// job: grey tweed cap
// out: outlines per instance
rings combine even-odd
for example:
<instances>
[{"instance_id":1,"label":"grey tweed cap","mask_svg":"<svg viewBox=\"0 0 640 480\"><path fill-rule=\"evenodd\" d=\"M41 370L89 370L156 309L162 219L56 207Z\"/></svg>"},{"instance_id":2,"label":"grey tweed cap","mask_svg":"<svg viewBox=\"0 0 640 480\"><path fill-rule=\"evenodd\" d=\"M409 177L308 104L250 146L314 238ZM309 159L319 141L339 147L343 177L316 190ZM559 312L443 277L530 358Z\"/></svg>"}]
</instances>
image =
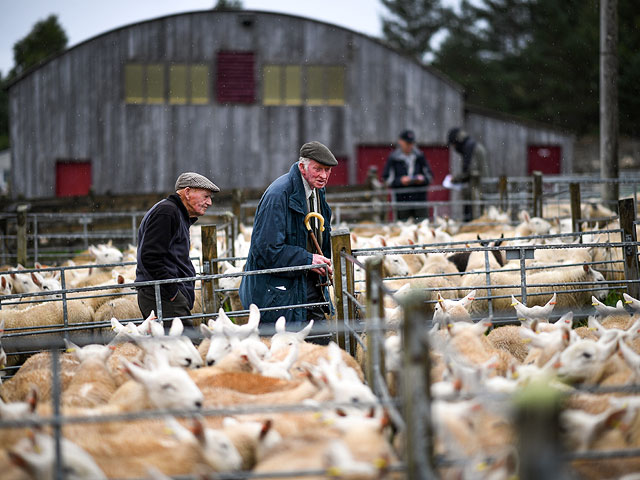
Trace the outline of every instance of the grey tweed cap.
<instances>
[{"instance_id":1,"label":"grey tweed cap","mask_svg":"<svg viewBox=\"0 0 640 480\"><path fill-rule=\"evenodd\" d=\"M317 141L313 141L304 144L300 150L300 157L314 160L326 166L333 167L338 165L338 163L334 156L328 147Z\"/></svg>"},{"instance_id":2,"label":"grey tweed cap","mask_svg":"<svg viewBox=\"0 0 640 480\"><path fill-rule=\"evenodd\" d=\"M176 181L175 186L176 191L187 187L194 188L199 188L209 190L212 192L218 192L221 190L213 182L204 176L194 172L185 172L180 174Z\"/></svg>"}]
</instances>

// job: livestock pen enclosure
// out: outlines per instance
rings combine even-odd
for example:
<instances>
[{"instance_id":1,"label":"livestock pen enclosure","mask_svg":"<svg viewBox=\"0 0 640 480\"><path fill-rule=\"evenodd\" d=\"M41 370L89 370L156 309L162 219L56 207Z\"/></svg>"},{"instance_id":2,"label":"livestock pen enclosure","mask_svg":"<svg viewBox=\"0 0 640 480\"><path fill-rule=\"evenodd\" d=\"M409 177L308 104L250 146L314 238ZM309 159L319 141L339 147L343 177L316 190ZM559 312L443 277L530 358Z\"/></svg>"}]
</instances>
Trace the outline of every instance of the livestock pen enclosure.
<instances>
[{"instance_id":1,"label":"livestock pen enclosure","mask_svg":"<svg viewBox=\"0 0 640 480\"><path fill-rule=\"evenodd\" d=\"M135 283L135 228L140 214L114 214L126 227L93 235L86 227L70 234L69 251L47 242L64 241L65 231L47 232L45 223L61 221L24 212L3 240L5 263L47 261L51 264L3 271L0 315L5 376L0 391L1 475L10 478L199 478L474 478L619 478L640 472L640 296L637 243L637 178L620 180L621 199L617 205L598 205L597 179L535 179L506 179L496 194L472 200L480 215L470 223L456 222L457 203L431 205L433 218L419 223L393 221L400 205L385 191L330 198L338 217L332 231L334 279L332 303L336 313L323 324L295 325L260 323L260 313L276 307L244 309L236 296L242 276L309 270L310 265L245 273L243 269L252 230L246 223L254 203L238 204L192 233L193 260L199 274L194 278ZM196 327L187 329L176 319L165 333L160 292L161 284L195 280L198 293L190 319ZM158 320L139 318L135 287L152 286L156 293ZM323 304L301 304L287 306L302 309ZM518 214L526 204L531 212Z\"/></svg>"}]
</instances>

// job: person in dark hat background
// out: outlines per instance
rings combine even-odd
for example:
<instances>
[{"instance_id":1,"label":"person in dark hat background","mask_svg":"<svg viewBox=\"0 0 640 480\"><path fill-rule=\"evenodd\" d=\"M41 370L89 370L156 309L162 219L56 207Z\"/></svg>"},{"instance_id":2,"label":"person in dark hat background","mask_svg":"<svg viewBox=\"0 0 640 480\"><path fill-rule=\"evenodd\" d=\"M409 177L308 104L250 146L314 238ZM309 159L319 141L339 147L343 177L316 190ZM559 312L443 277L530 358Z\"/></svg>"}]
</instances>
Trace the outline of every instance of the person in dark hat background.
<instances>
[{"instance_id":1,"label":"person in dark hat background","mask_svg":"<svg viewBox=\"0 0 640 480\"><path fill-rule=\"evenodd\" d=\"M426 191L416 191L402 192L405 190L428 186L433 179L433 173L425 156L416 146L416 141L414 132L410 130L404 130L399 136L397 148L390 154L386 162L382 176L387 185L394 190L397 202L425 202L425 207L410 207L406 208L400 205L397 209L397 219L406 220L412 217L417 220L428 218L428 211L426 207L427 195Z\"/></svg>"},{"instance_id":2,"label":"person in dark hat background","mask_svg":"<svg viewBox=\"0 0 640 480\"><path fill-rule=\"evenodd\" d=\"M460 173L452 178L452 183L467 185L462 191L463 199L468 202L471 201L471 190L469 187L469 183L472 172L476 171L480 178L488 178L490 175L490 170L486 155L486 151L483 145L473 138L463 129L457 127L449 130L447 137L447 143L452 146L462 156L462 168ZM464 205L464 221L471 221L473 218L473 209L472 204L468 203Z\"/></svg>"},{"instance_id":3,"label":"person in dark hat background","mask_svg":"<svg viewBox=\"0 0 640 480\"><path fill-rule=\"evenodd\" d=\"M212 204L212 195L220 189L208 178L193 172L185 172L180 175L175 184L175 192L154 205L144 216L138 231L136 282L191 277L195 277L195 270L190 258L190 239L189 228L197 221L197 217L202 216ZM161 302L163 318L183 317L191 315L195 297L193 281L161 285ZM138 288L138 302L143 318L148 317L151 311L157 311L154 286ZM192 325L192 321L183 319L183 323L188 326ZM165 328L171 323L165 321Z\"/></svg>"},{"instance_id":4,"label":"person in dark hat background","mask_svg":"<svg viewBox=\"0 0 640 480\"><path fill-rule=\"evenodd\" d=\"M259 202L255 216L250 248L244 271L251 271L294 266L330 264L331 249L330 240L331 210L325 198L325 189L333 167L339 164L329 149L319 142L313 141L303 145L299 153L299 160L292 165L288 173L275 180L267 189ZM329 301L328 288L321 284L326 283L326 272L322 267L318 269L244 276L240 288L240 299L245 309L253 303L260 308L267 308ZM315 307L310 309L298 308L281 308L262 312L261 322L274 322L283 315L287 321L301 324L307 320L324 321L328 308ZM312 211L320 213L324 219L325 232L319 232L317 221L312 219L311 224L323 254L319 254L312 244L304 223L305 216Z\"/></svg>"}]
</instances>

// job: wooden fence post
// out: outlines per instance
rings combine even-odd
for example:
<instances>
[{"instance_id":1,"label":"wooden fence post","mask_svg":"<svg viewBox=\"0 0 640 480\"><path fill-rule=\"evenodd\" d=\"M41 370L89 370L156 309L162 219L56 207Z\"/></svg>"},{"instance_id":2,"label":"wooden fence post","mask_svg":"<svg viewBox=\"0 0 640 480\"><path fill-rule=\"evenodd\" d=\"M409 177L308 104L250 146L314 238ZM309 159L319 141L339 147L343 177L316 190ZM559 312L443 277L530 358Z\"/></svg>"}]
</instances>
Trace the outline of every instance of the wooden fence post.
<instances>
[{"instance_id":1,"label":"wooden fence post","mask_svg":"<svg viewBox=\"0 0 640 480\"><path fill-rule=\"evenodd\" d=\"M384 340L385 336L383 331L385 314L382 289L379 284L382 280L383 276L383 257L377 256L368 259L366 263L366 286L367 300L366 304L367 314L367 330L366 343L367 347L366 358L366 377L370 387L375 391L374 386L375 384L374 365L378 364L380 372L383 378L385 377Z\"/></svg>"},{"instance_id":2,"label":"wooden fence post","mask_svg":"<svg viewBox=\"0 0 640 480\"><path fill-rule=\"evenodd\" d=\"M28 242L27 233L27 213L30 207L26 204L17 205L17 263L26 266L28 257L27 252L27 246Z\"/></svg>"},{"instance_id":3,"label":"wooden fence post","mask_svg":"<svg viewBox=\"0 0 640 480\"><path fill-rule=\"evenodd\" d=\"M402 375L402 388L404 403L406 430L406 479L417 479L436 478L433 468L433 456L434 452L432 423L431 418L430 365L430 354L426 330L424 294L411 294L403 301L404 315L403 336L402 334L404 361Z\"/></svg>"},{"instance_id":4,"label":"wooden fence post","mask_svg":"<svg viewBox=\"0 0 640 480\"><path fill-rule=\"evenodd\" d=\"M217 225L203 225L201 229L202 243L202 266L204 275L213 275L218 274L218 263L214 260L218 258L217 239ZM218 281L207 280L203 282L203 292L202 299L203 313L208 314L214 314L217 310L218 303L217 295L215 291L218 287Z\"/></svg>"},{"instance_id":5,"label":"wooden fence post","mask_svg":"<svg viewBox=\"0 0 640 480\"><path fill-rule=\"evenodd\" d=\"M232 211L237 223L238 228L243 222L243 211L242 206L243 198L243 194L241 189L234 189L232 192Z\"/></svg>"},{"instance_id":6,"label":"wooden fence post","mask_svg":"<svg viewBox=\"0 0 640 480\"><path fill-rule=\"evenodd\" d=\"M542 382L537 382L529 385L515 397L515 425L517 436L517 445L519 462L519 471L517 477L522 480L535 480L544 478L569 479L562 456L563 449L560 439L560 415L561 409L560 392Z\"/></svg>"},{"instance_id":7,"label":"wooden fence post","mask_svg":"<svg viewBox=\"0 0 640 480\"><path fill-rule=\"evenodd\" d=\"M581 198L580 185L579 183L570 183L569 187L570 189L570 200L572 223L572 232L580 232L582 224ZM580 243L582 243L582 237L580 237Z\"/></svg>"},{"instance_id":8,"label":"wooden fence post","mask_svg":"<svg viewBox=\"0 0 640 480\"><path fill-rule=\"evenodd\" d=\"M498 183L499 191L499 202L500 208L503 212L507 212L509 208L508 189L508 180L506 176L502 175L499 179L499 185Z\"/></svg>"},{"instance_id":9,"label":"wooden fence post","mask_svg":"<svg viewBox=\"0 0 640 480\"><path fill-rule=\"evenodd\" d=\"M478 171L474 170L470 174L469 186L471 195L470 195L472 203L471 207L472 215L474 219L479 217L482 213L482 206L477 203L481 200L482 193L481 190L481 181L480 176Z\"/></svg>"},{"instance_id":10,"label":"wooden fence post","mask_svg":"<svg viewBox=\"0 0 640 480\"><path fill-rule=\"evenodd\" d=\"M344 260L341 256L341 251L351 255L351 239L349 229L337 229L331 232L332 244L332 255L334 272L334 289L336 316L336 322L335 324L337 336L336 341L341 348L346 349L345 319L355 319L355 309L353 304L343 293L344 288L352 294L354 293L354 287L353 263ZM355 341L353 347L351 351L355 353Z\"/></svg>"},{"instance_id":11,"label":"wooden fence post","mask_svg":"<svg viewBox=\"0 0 640 480\"><path fill-rule=\"evenodd\" d=\"M640 284L637 282L640 277L637 245L633 244L637 241L636 227L635 223L637 215L633 198L622 199L618 202L620 226L623 231L622 240L632 244L623 246L623 251L625 280L633 282L626 285L628 294L635 298L640 298Z\"/></svg>"},{"instance_id":12,"label":"wooden fence post","mask_svg":"<svg viewBox=\"0 0 640 480\"><path fill-rule=\"evenodd\" d=\"M542 172L538 171L534 171L532 175L532 190L533 196L532 213L532 217L543 217L542 179Z\"/></svg>"}]
</instances>

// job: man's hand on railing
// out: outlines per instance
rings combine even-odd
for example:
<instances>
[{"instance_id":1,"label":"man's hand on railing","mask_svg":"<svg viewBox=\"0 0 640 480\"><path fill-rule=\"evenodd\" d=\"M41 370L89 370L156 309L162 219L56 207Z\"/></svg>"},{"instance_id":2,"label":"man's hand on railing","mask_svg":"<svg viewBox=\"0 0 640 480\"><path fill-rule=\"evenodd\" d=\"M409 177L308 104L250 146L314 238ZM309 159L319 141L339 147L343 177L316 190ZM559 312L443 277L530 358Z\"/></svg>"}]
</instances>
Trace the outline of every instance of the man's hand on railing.
<instances>
[{"instance_id":1,"label":"man's hand on railing","mask_svg":"<svg viewBox=\"0 0 640 480\"><path fill-rule=\"evenodd\" d=\"M330 274L334 274L331 265L331 260L321 255L317 254L313 254L312 265L320 265L325 264L329 265L328 270ZM326 276L327 274L325 267L319 268L310 270L322 276Z\"/></svg>"}]
</instances>

